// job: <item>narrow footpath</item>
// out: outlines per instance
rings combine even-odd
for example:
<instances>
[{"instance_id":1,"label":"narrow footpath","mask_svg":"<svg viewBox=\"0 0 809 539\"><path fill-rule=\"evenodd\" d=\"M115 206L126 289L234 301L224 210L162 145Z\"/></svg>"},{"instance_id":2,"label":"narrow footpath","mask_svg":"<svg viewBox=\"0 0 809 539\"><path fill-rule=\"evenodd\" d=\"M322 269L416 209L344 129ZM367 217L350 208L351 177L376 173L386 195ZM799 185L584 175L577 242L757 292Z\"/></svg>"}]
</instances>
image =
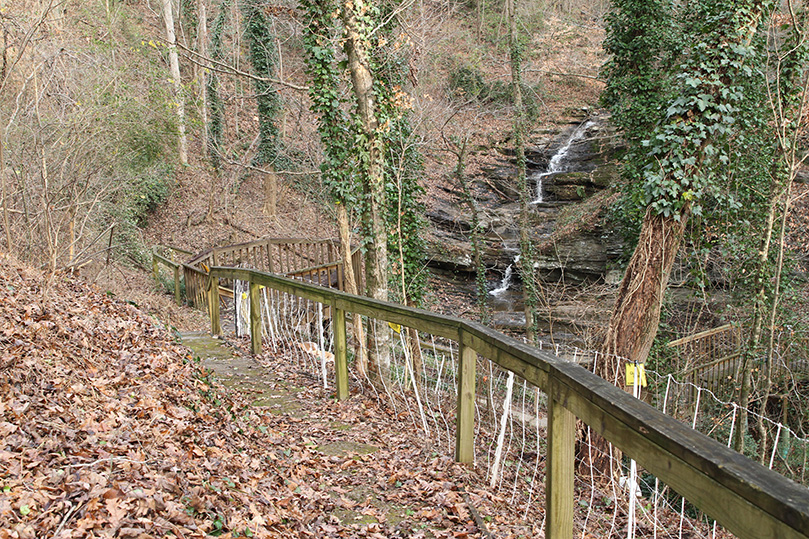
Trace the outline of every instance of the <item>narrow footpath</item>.
<instances>
[{"instance_id":1,"label":"narrow footpath","mask_svg":"<svg viewBox=\"0 0 809 539\"><path fill-rule=\"evenodd\" d=\"M506 508L503 500L492 497L485 489L485 479L472 470L454 463L446 448L434 448L415 430L403 424L408 419L354 390L349 401L337 402L331 389L324 389L320 380L300 368L298 361L282 351L268 352L254 358L247 351L250 342L246 339L219 340L203 332L181 333L181 340L222 385L246 399L256 412L264 417L263 424L281 437L275 462L287 472L286 481L293 492L310 489L326 492L335 506L323 530L342 536L346 527L354 531L348 536L391 537L491 537L491 531L507 521L499 514ZM514 529L511 522L497 537L533 537L539 529Z\"/></svg>"}]
</instances>

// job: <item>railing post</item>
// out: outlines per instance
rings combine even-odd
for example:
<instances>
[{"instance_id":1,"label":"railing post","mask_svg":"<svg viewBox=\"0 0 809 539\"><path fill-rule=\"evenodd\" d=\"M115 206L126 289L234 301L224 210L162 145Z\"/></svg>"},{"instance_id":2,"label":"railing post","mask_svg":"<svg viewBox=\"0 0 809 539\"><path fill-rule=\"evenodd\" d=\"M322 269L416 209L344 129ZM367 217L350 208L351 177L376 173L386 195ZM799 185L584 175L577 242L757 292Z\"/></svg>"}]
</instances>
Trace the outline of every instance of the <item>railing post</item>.
<instances>
[{"instance_id":1,"label":"railing post","mask_svg":"<svg viewBox=\"0 0 809 539\"><path fill-rule=\"evenodd\" d=\"M174 289L175 301L178 306L181 306L181 292L179 272L179 265L175 265L173 268L174 278Z\"/></svg>"},{"instance_id":2,"label":"railing post","mask_svg":"<svg viewBox=\"0 0 809 539\"><path fill-rule=\"evenodd\" d=\"M460 345L460 359L457 383L458 387L456 418L456 439L455 458L456 462L471 464L474 458L474 430L475 408L475 374L477 358L477 354L475 350L463 344L461 334Z\"/></svg>"},{"instance_id":3,"label":"railing post","mask_svg":"<svg viewBox=\"0 0 809 539\"><path fill-rule=\"evenodd\" d=\"M571 539L573 534L574 478L575 454L575 416L558 401L552 390L549 396L548 440L547 458L548 462L546 504L546 530L545 537L549 539ZM552 380L551 389L555 385Z\"/></svg>"},{"instance_id":4,"label":"railing post","mask_svg":"<svg viewBox=\"0 0 809 539\"><path fill-rule=\"evenodd\" d=\"M348 379L347 356L346 314L344 310L336 308L332 303L332 318L334 325L335 376L336 378L337 400L346 400L349 396Z\"/></svg>"},{"instance_id":5,"label":"railing post","mask_svg":"<svg viewBox=\"0 0 809 539\"><path fill-rule=\"evenodd\" d=\"M249 284L250 310L250 323L251 345L251 352L255 355L260 354L262 350L262 336L260 300L260 290L259 285L251 281Z\"/></svg>"},{"instance_id":6,"label":"railing post","mask_svg":"<svg viewBox=\"0 0 809 539\"><path fill-rule=\"evenodd\" d=\"M158 262L157 258L154 252L153 253L152 262L152 266L153 276L156 282L158 282L159 273Z\"/></svg>"},{"instance_id":7,"label":"railing post","mask_svg":"<svg viewBox=\"0 0 809 539\"><path fill-rule=\"evenodd\" d=\"M216 336L221 335L220 306L219 289L219 278L215 276L209 275L209 292L208 296L209 308L209 313L211 325L211 335Z\"/></svg>"}]
</instances>

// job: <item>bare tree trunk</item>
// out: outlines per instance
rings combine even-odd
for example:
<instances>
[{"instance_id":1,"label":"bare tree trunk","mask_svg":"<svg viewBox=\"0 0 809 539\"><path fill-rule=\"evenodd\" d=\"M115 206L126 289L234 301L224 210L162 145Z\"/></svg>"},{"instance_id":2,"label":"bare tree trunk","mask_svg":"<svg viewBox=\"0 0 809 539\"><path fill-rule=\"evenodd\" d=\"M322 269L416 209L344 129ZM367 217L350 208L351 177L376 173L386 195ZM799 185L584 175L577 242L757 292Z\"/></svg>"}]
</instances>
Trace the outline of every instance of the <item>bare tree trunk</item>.
<instances>
[{"instance_id":1,"label":"bare tree trunk","mask_svg":"<svg viewBox=\"0 0 809 539\"><path fill-rule=\"evenodd\" d=\"M454 173L462 190L464 202L467 206L471 216L471 229L470 236L472 247L472 255L476 278L476 302L478 307L481 323L487 324L489 320L489 311L487 303L488 289L486 281L486 270L482 261L483 238L481 236L478 206L465 173L465 161L467 156L468 136L459 145L457 152L452 150L458 160Z\"/></svg>"},{"instance_id":2,"label":"bare tree trunk","mask_svg":"<svg viewBox=\"0 0 809 539\"><path fill-rule=\"evenodd\" d=\"M10 227L8 201L8 197L6 181L6 172L4 152L4 147L3 134L0 132L0 180L2 187L2 191L0 194L2 197L3 220L7 247L9 254L12 250L12 241Z\"/></svg>"},{"instance_id":3,"label":"bare tree trunk","mask_svg":"<svg viewBox=\"0 0 809 539\"><path fill-rule=\"evenodd\" d=\"M263 209L263 213L269 217L276 218L277 212L277 174L273 171L264 172L264 193L265 197Z\"/></svg>"},{"instance_id":4,"label":"bare tree trunk","mask_svg":"<svg viewBox=\"0 0 809 539\"><path fill-rule=\"evenodd\" d=\"M360 119L365 138L363 179L362 183L364 199L363 217L364 233L370 244L366 250L366 286L370 297L384 301L388 300L388 270L387 235L384 216L385 201L383 141L378 131L379 124L376 115L376 106L373 89L374 78L370 68L368 52L365 48L365 39L355 11L364 9L363 2L344 3L342 15L345 31L344 47L348 58L348 64ZM390 360L389 349L390 334L385 322L374 320L369 332L369 371L381 378L387 378Z\"/></svg>"},{"instance_id":5,"label":"bare tree trunk","mask_svg":"<svg viewBox=\"0 0 809 539\"><path fill-rule=\"evenodd\" d=\"M792 186L792 178L790 175L784 198L784 206L780 224L778 246L778 253L775 270L775 284L769 310L768 333L768 340L766 348L766 359L762 374L764 379L764 389L761 394L761 408L757 419L760 438L760 461L762 465L766 465L766 458L769 453L767 444L768 436L765 424L766 407L771 393L773 382L773 366L775 351L775 331L778 305L780 297L780 292L786 244L785 243L786 227L790 209Z\"/></svg>"},{"instance_id":6,"label":"bare tree trunk","mask_svg":"<svg viewBox=\"0 0 809 539\"><path fill-rule=\"evenodd\" d=\"M341 245L341 257L343 261L345 285L345 291L351 294L357 295L359 288L357 282L357 277L354 272L351 243L351 230L348 212L345 203L336 203L338 228ZM368 358L361 316L356 313L352 313L352 328L356 344L355 355L358 372L363 378L368 375Z\"/></svg>"},{"instance_id":7,"label":"bare tree trunk","mask_svg":"<svg viewBox=\"0 0 809 539\"><path fill-rule=\"evenodd\" d=\"M38 66L34 66L33 81L35 97L35 101L34 105L38 131L35 136L35 142L40 152L40 172L42 180L42 191L40 195L43 215L42 220L41 236L45 236L48 253L48 264L49 272L52 277L55 272L58 258L57 245L58 241L54 227L51 211L49 175L47 156L45 145L42 135L43 129L40 112L40 98L39 83L37 74Z\"/></svg>"},{"instance_id":8,"label":"bare tree trunk","mask_svg":"<svg viewBox=\"0 0 809 539\"><path fill-rule=\"evenodd\" d=\"M173 82L175 104L177 108L178 125L179 158L182 165L187 165L188 161L185 116L184 98L182 94L182 85L177 50L177 46L173 13L171 0L163 0L163 9L164 21L166 29L171 77Z\"/></svg>"}]
</instances>

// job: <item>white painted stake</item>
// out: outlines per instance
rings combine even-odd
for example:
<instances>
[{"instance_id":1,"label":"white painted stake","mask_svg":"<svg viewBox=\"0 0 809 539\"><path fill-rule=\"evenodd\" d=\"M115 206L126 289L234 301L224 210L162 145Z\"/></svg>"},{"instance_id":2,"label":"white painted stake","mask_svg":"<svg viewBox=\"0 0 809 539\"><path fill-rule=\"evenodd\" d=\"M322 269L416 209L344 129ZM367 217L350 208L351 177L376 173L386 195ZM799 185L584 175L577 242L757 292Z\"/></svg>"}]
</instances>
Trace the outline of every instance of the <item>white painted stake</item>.
<instances>
[{"instance_id":1,"label":"white painted stake","mask_svg":"<svg viewBox=\"0 0 809 539\"><path fill-rule=\"evenodd\" d=\"M494 462L492 468L492 474L490 480L490 488L494 488L497 483L500 468L500 464L502 457L502 453L508 417L510 411L512 394L514 377L514 373L510 370L508 374L506 395L504 401L503 411L495 456Z\"/></svg>"},{"instance_id":2,"label":"white painted stake","mask_svg":"<svg viewBox=\"0 0 809 539\"><path fill-rule=\"evenodd\" d=\"M323 337L323 314L322 303L318 302L317 301L318 323L317 331L319 339L319 344L321 360L321 371L324 389L328 389L328 380L326 364L326 356L325 345Z\"/></svg>"}]
</instances>

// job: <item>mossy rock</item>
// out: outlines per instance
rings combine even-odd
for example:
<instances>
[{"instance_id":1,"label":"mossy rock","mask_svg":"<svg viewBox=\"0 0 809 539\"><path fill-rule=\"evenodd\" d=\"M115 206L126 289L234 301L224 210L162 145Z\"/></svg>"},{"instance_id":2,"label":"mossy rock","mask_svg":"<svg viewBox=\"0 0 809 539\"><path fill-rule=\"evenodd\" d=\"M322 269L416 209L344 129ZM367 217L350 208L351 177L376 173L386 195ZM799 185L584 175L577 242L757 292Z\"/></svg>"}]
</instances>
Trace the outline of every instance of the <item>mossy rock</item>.
<instances>
[{"instance_id":1,"label":"mossy rock","mask_svg":"<svg viewBox=\"0 0 809 539\"><path fill-rule=\"evenodd\" d=\"M557 174L553 177L553 183L557 186L566 186L570 185L575 186L587 186L592 183L591 174L587 172L569 172Z\"/></svg>"},{"instance_id":2,"label":"mossy rock","mask_svg":"<svg viewBox=\"0 0 809 539\"><path fill-rule=\"evenodd\" d=\"M619 179L620 173L617 164L607 164L597 168L590 173L591 182L595 187L604 188L616 183Z\"/></svg>"}]
</instances>

